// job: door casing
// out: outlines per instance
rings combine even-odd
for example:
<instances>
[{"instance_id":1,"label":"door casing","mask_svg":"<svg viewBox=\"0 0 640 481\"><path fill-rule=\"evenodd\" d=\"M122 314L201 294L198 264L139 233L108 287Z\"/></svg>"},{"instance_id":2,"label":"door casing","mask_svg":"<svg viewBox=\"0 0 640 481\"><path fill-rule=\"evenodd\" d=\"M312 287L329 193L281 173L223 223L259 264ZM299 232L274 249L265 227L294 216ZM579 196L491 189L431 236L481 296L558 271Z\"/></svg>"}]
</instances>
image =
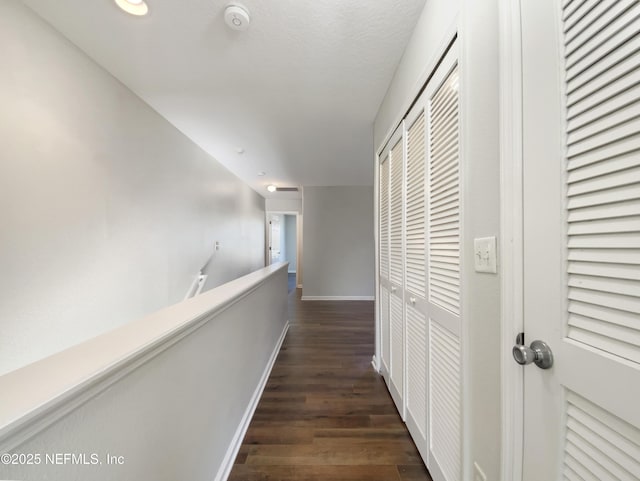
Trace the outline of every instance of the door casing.
<instances>
[{"instance_id":1,"label":"door casing","mask_svg":"<svg viewBox=\"0 0 640 481\"><path fill-rule=\"evenodd\" d=\"M501 282L501 344L502 348L501 365L502 407L501 420L502 481L521 481L523 477L524 371L513 359L511 352L517 334L524 331L523 276L523 145L522 100L521 11L521 0L499 0L500 109L500 154L501 190L500 208Z\"/></svg>"},{"instance_id":2,"label":"door casing","mask_svg":"<svg viewBox=\"0 0 640 481\"><path fill-rule=\"evenodd\" d=\"M302 278L301 274L302 268L301 264L302 260L302 230L301 226L302 218L302 213L295 211L265 211L266 235L267 236L265 246L266 266L271 263L269 247L270 245L270 238L271 234L269 226L269 217L274 214L279 215L292 215L296 217L296 288L302 288Z\"/></svg>"}]
</instances>

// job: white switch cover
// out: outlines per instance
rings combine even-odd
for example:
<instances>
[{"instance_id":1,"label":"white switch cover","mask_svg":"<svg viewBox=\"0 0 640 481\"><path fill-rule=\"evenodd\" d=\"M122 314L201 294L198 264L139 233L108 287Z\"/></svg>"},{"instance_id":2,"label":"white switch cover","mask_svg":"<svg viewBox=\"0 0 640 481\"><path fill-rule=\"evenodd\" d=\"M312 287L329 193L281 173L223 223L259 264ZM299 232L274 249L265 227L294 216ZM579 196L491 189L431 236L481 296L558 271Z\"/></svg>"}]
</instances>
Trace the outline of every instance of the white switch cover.
<instances>
[{"instance_id":1,"label":"white switch cover","mask_svg":"<svg viewBox=\"0 0 640 481\"><path fill-rule=\"evenodd\" d=\"M491 273L497 273L497 268L496 237L486 237L484 238L478 238L474 239L474 263L476 272Z\"/></svg>"}]
</instances>

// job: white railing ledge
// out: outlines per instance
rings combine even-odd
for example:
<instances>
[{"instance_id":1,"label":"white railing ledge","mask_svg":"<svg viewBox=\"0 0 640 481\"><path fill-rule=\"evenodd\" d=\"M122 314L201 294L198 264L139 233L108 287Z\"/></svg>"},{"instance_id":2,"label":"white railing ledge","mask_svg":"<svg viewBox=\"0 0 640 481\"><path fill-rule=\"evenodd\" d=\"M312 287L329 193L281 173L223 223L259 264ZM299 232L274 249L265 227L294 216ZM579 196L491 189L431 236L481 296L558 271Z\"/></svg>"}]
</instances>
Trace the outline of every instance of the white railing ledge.
<instances>
[{"instance_id":1,"label":"white railing ledge","mask_svg":"<svg viewBox=\"0 0 640 481\"><path fill-rule=\"evenodd\" d=\"M287 267L289 263L281 262L258 270L195 297L156 312L144 318L127 324L58 353L6 374L0 377L0 453L9 451L86 402L129 373L201 326L257 288L277 272Z\"/></svg>"}]
</instances>

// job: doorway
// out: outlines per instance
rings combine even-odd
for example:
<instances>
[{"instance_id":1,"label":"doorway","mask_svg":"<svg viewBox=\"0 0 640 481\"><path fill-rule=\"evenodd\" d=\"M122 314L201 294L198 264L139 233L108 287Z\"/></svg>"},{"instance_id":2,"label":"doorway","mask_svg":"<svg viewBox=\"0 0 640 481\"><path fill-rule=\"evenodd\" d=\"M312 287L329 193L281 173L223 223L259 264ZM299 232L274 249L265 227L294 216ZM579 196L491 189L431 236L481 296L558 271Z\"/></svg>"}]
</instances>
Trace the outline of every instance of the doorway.
<instances>
[{"instance_id":1,"label":"doorway","mask_svg":"<svg viewBox=\"0 0 640 481\"><path fill-rule=\"evenodd\" d=\"M267 212L268 249L267 256L268 264L272 264L278 262L288 262L288 291L289 293L296 289L302 287L301 282L300 268L301 254L301 231L300 220L301 216L296 212Z\"/></svg>"}]
</instances>

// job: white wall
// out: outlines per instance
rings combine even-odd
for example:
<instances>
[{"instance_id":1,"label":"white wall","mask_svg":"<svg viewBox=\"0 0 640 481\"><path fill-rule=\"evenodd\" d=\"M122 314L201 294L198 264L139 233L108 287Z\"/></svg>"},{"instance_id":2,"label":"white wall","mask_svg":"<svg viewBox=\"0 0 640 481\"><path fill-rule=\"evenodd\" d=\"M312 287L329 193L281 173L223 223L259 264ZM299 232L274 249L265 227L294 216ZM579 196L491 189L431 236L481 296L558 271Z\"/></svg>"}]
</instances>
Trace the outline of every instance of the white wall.
<instances>
[{"instance_id":1,"label":"white wall","mask_svg":"<svg viewBox=\"0 0 640 481\"><path fill-rule=\"evenodd\" d=\"M374 264L373 187L363 186L341 186L339 187L304 187L304 249L303 268L305 275L303 289L303 297L329 297L334 296L357 297L369 297L374 295Z\"/></svg>"},{"instance_id":2,"label":"white wall","mask_svg":"<svg viewBox=\"0 0 640 481\"><path fill-rule=\"evenodd\" d=\"M473 264L473 238L500 235L500 185L499 104L498 11L497 0L478 2L474 0L462 0L460 36L462 54L460 74L462 160L464 205L463 222L464 265L462 290L464 297L463 314L467 327L468 367L467 386L468 400L467 411L470 421L468 471L475 460L489 479L498 480L500 475L501 419L501 309L500 277L495 274L476 273ZM498 246L498 262L500 263L500 246Z\"/></svg>"},{"instance_id":3,"label":"white wall","mask_svg":"<svg viewBox=\"0 0 640 481\"><path fill-rule=\"evenodd\" d=\"M295 273L297 267L296 263L297 253L297 224L295 215L284 215L284 234L286 250L285 259L289 264L288 273Z\"/></svg>"},{"instance_id":4,"label":"white wall","mask_svg":"<svg viewBox=\"0 0 640 481\"><path fill-rule=\"evenodd\" d=\"M428 74L433 68L440 57L442 48L447 44L447 33L454 31L459 8L459 0L427 0L423 11L396 71L378 112L374 125L374 148L378 151L388 135L390 135L402 119L419 90L426 80Z\"/></svg>"},{"instance_id":5,"label":"white wall","mask_svg":"<svg viewBox=\"0 0 640 481\"><path fill-rule=\"evenodd\" d=\"M212 254L215 240L222 245L208 267L210 287L264 266L264 199L247 187L132 93L18 1L0 1L0 57L2 61L0 83L0 247L0 375L182 299L198 271Z\"/></svg>"},{"instance_id":6,"label":"white wall","mask_svg":"<svg viewBox=\"0 0 640 481\"><path fill-rule=\"evenodd\" d=\"M287 259L288 253L288 247L286 243L286 215L280 215L280 232L281 252L280 261L284 263Z\"/></svg>"},{"instance_id":7,"label":"white wall","mask_svg":"<svg viewBox=\"0 0 640 481\"><path fill-rule=\"evenodd\" d=\"M274 212L293 212L302 213L302 199L265 199L265 207L267 211Z\"/></svg>"}]
</instances>

